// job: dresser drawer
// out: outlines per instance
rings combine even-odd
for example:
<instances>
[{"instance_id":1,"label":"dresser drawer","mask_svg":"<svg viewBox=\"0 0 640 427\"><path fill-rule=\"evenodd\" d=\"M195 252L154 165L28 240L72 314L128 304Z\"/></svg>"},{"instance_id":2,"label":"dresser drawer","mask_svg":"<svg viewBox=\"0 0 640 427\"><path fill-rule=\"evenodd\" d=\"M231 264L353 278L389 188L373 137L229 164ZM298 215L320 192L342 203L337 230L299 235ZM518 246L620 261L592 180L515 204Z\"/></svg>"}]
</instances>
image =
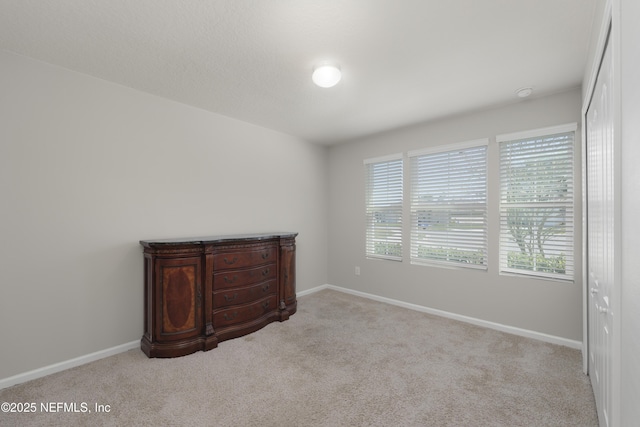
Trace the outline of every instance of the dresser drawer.
<instances>
[{"instance_id":1,"label":"dresser drawer","mask_svg":"<svg viewBox=\"0 0 640 427\"><path fill-rule=\"evenodd\" d=\"M259 248L245 249L241 251L220 253L214 255L213 267L214 271L230 269L234 269L263 264L271 263L276 261L278 248L275 246L264 246L266 247Z\"/></svg>"},{"instance_id":2,"label":"dresser drawer","mask_svg":"<svg viewBox=\"0 0 640 427\"><path fill-rule=\"evenodd\" d=\"M213 304L214 310L217 309L242 304L252 302L265 297L276 293L277 287L277 283L275 279L247 287L227 289L220 291L215 291L213 294Z\"/></svg>"},{"instance_id":3,"label":"dresser drawer","mask_svg":"<svg viewBox=\"0 0 640 427\"><path fill-rule=\"evenodd\" d=\"M213 310L213 324L214 328L218 328L242 323L257 319L265 314L276 311L277 305L277 296L274 294L252 303L219 310Z\"/></svg>"},{"instance_id":4,"label":"dresser drawer","mask_svg":"<svg viewBox=\"0 0 640 427\"><path fill-rule=\"evenodd\" d=\"M213 290L216 291L223 289L240 287L258 283L276 278L277 269L275 263L269 264L242 270L228 270L221 272L214 273L213 278Z\"/></svg>"}]
</instances>

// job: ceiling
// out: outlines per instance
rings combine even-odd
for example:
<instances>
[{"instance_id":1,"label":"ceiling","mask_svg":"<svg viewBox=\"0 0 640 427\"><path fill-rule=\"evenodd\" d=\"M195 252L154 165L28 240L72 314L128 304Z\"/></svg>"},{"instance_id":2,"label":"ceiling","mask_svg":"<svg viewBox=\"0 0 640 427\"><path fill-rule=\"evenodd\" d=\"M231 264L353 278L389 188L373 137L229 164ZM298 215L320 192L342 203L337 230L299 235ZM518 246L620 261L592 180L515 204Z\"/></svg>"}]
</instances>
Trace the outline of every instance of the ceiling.
<instances>
[{"instance_id":1,"label":"ceiling","mask_svg":"<svg viewBox=\"0 0 640 427\"><path fill-rule=\"evenodd\" d=\"M524 86L534 87L534 97L578 87L584 74L595 0L159 0L0 0L0 48L173 100L323 144L337 143L390 129L460 113L518 101L514 91ZM317 87L310 81L313 67L328 60L339 64L344 76L337 86L327 89Z\"/></svg>"}]
</instances>

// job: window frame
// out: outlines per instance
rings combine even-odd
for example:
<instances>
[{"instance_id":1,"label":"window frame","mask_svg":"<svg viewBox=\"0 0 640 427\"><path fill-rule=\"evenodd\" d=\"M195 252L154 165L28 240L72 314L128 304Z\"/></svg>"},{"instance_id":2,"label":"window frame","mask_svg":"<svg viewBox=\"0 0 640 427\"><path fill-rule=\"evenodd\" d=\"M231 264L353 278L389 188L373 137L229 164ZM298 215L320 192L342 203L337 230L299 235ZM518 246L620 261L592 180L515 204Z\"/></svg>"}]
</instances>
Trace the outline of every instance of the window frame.
<instances>
[{"instance_id":1,"label":"window frame","mask_svg":"<svg viewBox=\"0 0 640 427\"><path fill-rule=\"evenodd\" d=\"M499 231L498 235L499 243L499 274L504 275L511 275L574 283L576 275L576 226L577 222L576 201L576 163L576 153L577 123L570 123L562 125L500 135L496 136L496 142L498 146L499 176L499 207L498 211ZM507 193L515 194L509 189L518 184L511 181L511 187L505 182L506 166L507 160L503 158L503 148L510 144L524 143L528 140L533 141L537 140L541 141L560 137L564 134L572 134L572 140L568 145L569 153L564 156L564 162L570 162L569 171L557 179L566 179L566 191L569 196L567 201L517 201L507 202ZM541 271L525 268L509 267L510 253L516 253L507 246L514 248L515 238L508 228L508 209L528 209L533 211L530 215L536 218L535 210L554 209L564 213L560 222L563 226L561 234L565 234L565 238L557 237L565 244L556 244L557 248L552 253L559 252L555 261L558 265L558 269L563 268L565 273ZM539 249L533 249L533 263L535 264L539 256ZM565 191L560 187L547 187L553 191L560 192ZM553 260L549 258L548 266L543 268L553 269ZM524 161L524 157L511 156L517 160ZM540 184L535 189L535 195L540 192ZM522 252L517 252L513 257L517 257ZM545 250L543 245L543 260ZM543 141L536 144L543 145ZM531 161L535 163L535 156ZM524 257L531 257L525 253ZM559 174L563 173L560 167Z\"/></svg>"},{"instance_id":2,"label":"window frame","mask_svg":"<svg viewBox=\"0 0 640 427\"><path fill-rule=\"evenodd\" d=\"M488 193L489 138L483 138L460 143L446 144L408 152L410 163L410 177L411 181L409 202L410 222L410 257L411 264L452 268L473 269L487 271L489 263L489 218ZM430 258L418 256L420 248L418 240L429 234L420 227L420 211L427 211L451 218L462 213L461 217L475 218L474 223L478 224L478 211L480 218L480 230L473 235L447 226L443 231L448 235L442 237L442 248L431 248L435 250L441 250L446 252ZM423 191L437 191L436 187L443 187L439 180L436 185L425 176L420 182L416 179L420 173L416 163L428 156L433 156L433 166L440 172L451 173L452 181L445 187L448 192L457 187L460 199L454 199L448 204L418 202L416 194L419 188ZM480 156L483 175L473 182L474 187L482 191L482 196L475 199L459 186L465 173L471 173L466 168L477 169ZM442 167L443 156L456 152L473 156L468 166L455 165L458 160L454 155L447 156L448 166ZM472 262L476 256L468 254L479 250L479 263ZM479 156L472 151L482 147L485 153ZM444 255L448 259L441 259Z\"/></svg>"},{"instance_id":3,"label":"window frame","mask_svg":"<svg viewBox=\"0 0 640 427\"><path fill-rule=\"evenodd\" d=\"M366 159L362 162L365 167L365 257L372 259L378 259L402 262L403 258L404 242L403 218L404 212L404 153L398 153L385 156ZM399 173L395 170L393 175L387 178L393 181L387 183L387 191L377 196L378 202L383 204L395 201L395 205L384 208L373 203L372 186L375 179L371 174L375 165L391 164L399 162ZM390 233L390 235L374 239L375 229L371 227L378 222L373 219L379 214L395 216L398 222L395 227L383 226L380 230L383 234ZM382 253L375 253L376 242L388 245L398 245L399 249L396 254Z\"/></svg>"}]
</instances>

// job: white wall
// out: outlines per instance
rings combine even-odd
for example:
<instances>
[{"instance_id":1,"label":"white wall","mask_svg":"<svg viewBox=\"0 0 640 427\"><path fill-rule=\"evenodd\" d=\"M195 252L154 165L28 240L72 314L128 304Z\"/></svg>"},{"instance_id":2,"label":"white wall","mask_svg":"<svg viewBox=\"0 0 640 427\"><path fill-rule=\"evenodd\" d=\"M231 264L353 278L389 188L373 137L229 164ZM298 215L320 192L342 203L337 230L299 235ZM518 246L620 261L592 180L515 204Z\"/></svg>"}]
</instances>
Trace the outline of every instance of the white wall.
<instances>
[{"instance_id":1,"label":"white wall","mask_svg":"<svg viewBox=\"0 0 640 427\"><path fill-rule=\"evenodd\" d=\"M640 209L640 78L640 4L637 0L620 0L615 2L614 14L615 36L619 42L619 60L614 66L618 65L620 81L620 112L622 175L621 202L622 268L620 297L621 301L621 421L620 425L632 425L640 420L640 406L637 401L640 394L640 250L639 242L640 234L640 225L638 221Z\"/></svg>"},{"instance_id":2,"label":"white wall","mask_svg":"<svg viewBox=\"0 0 640 427\"><path fill-rule=\"evenodd\" d=\"M587 66L582 90L586 93L595 68L599 65L598 38L603 38L607 29L602 23L608 21L607 6L612 7L612 21L611 38L614 48L613 52L615 88L614 93L615 111L619 113L616 126L616 145L620 150L620 223L620 241L617 247L621 248L620 267L620 281L614 291L619 302L618 324L620 329L618 339L619 347L616 351L615 370L619 375L613 394L619 401L613 403L615 408L613 426L636 425L640 417L640 407L637 403L637 397L640 393L640 262L640 248L638 244L640 225L637 220L640 209L640 170L638 163L640 156L640 82L640 28L637 24L640 20L640 3L636 0L598 0L596 10Z\"/></svg>"},{"instance_id":3,"label":"white wall","mask_svg":"<svg viewBox=\"0 0 640 427\"><path fill-rule=\"evenodd\" d=\"M329 187L330 201L329 224L329 280L331 284L461 315L576 341L582 341L582 327L581 230L579 224L576 230L576 282L570 283L498 275L498 200L499 196L496 135L580 121L581 91L577 89L543 98L527 100L502 107L454 117L398 130L331 147L329 151ZM488 271L437 268L410 264L408 250L409 238L405 238L405 254L403 262L366 259L364 255L365 239L364 190L364 159L449 143L468 141L486 137L491 138L489 153L489 224L490 230ZM580 152L576 152L576 195L581 193ZM409 233L408 200L405 200L405 237ZM361 276L354 275L354 266L361 266ZM575 218L582 218L579 208Z\"/></svg>"},{"instance_id":4,"label":"white wall","mask_svg":"<svg viewBox=\"0 0 640 427\"><path fill-rule=\"evenodd\" d=\"M327 283L327 149L279 133L160 98L74 72L0 51L0 310L0 379L140 339L143 332L143 260L139 239L196 236L244 232L297 231L297 284L300 291Z\"/></svg>"}]
</instances>

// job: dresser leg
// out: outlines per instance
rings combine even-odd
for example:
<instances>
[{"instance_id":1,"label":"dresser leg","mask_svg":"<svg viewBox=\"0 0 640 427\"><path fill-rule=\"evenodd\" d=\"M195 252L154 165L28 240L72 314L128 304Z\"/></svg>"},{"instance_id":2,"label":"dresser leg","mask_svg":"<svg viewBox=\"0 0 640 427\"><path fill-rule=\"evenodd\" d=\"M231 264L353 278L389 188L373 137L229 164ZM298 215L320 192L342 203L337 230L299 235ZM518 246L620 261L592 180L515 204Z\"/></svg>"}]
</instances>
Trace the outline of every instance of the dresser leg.
<instances>
[{"instance_id":1,"label":"dresser leg","mask_svg":"<svg viewBox=\"0 0 640 427\"><path fill-rule=\"evenodd\" d=\"M289 319L290 315L289 311L288 311L285 303L284 300L281 300L279 306L279 320L280 322L285 321Z\"/></svg>"}]
</instances>

